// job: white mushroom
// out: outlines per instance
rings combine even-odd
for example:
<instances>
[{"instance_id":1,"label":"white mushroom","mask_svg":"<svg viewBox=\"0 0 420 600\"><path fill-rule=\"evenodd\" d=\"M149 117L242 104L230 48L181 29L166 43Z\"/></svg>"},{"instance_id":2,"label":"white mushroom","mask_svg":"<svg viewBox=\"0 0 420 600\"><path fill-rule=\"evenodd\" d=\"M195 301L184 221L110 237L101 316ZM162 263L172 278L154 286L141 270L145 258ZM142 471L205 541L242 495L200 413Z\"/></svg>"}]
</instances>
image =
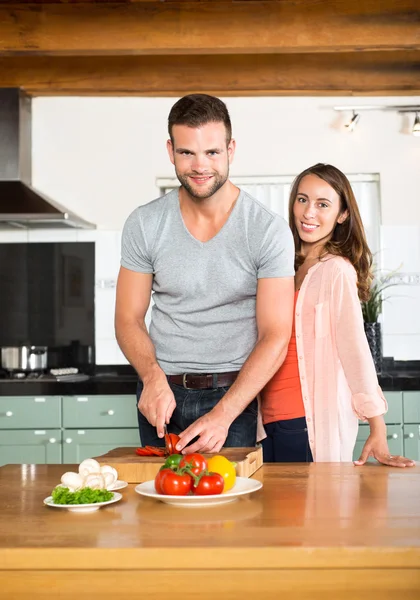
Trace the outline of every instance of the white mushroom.
<instances>
[{"instance_id":1,"label":"white mushroom","mask_svg":"<svg viewBox=\"0 0 420 600\"><path fill-rule=\"evenodd\" d=\"M80 463L79 468L79 474L83 477L85 478L88 474L93 473L99 473L100 471L100 466L98 462L94 459L90 458L86 459Z\"/></svg>"},{"instance_id":2,"label":"white mushroom","mask_svg":"<svg viewBox=\"0 0 420 600\"><path fill-rule=\"evenodd\" d=\"M113 486L113 485L118 479L118 474L115 468L114 468L109 465L106 465L102 466L100 471L101 473L104 477L107 489L108 489Z\"/></svg>"},{"instance_id":3,"label":"white mushroom","mask_svg":"<svg viewBox=\"0 0 420 600\"><path fill-rule=\"evenodd\" d=\"M116 480L113 473L107 472L101 474L104 480L106 489L110 491L113 487L116 481Z\"/></svg>"},{"instance_id":4,"label":"white mushroom","mask_svg":"<svg viewBox=\"0 0 420 600\"><path fill-rule=\"evenodd\" d=\"M85 477L84 482L84 487L88 487L92 489L104 489L106 488L104 478L102 474L98 472L94 473L90 473Z\"/></svg>"},{"instance_id":5,"label":"white mushroom","mask_svg":"<svg viewBox=\"0 0 420 600\"><path fill-rule=\"evenodd\" d=\"M70 492L75 492L82 488L84 483L83 479L80 474L73 472L67 472L62 475L61 480L62 485L68 488Z\"/></svg>"}]
</instances>

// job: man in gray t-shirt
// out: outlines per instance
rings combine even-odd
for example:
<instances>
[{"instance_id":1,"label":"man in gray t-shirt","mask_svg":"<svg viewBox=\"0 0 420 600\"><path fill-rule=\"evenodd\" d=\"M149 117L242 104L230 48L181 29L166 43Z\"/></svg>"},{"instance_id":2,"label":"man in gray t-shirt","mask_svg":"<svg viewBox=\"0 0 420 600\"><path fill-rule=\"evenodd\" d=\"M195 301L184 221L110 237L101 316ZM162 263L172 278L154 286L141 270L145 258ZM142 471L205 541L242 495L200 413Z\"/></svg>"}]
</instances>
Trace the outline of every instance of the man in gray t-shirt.
<instances>
[{"instance_id":1,"label":"man in gray t-shirt","mask_svg":"<svg viewBox=\"0 0 420 600\"><path fill-rule=\"evenodd\" d=\"M293 302L294 248L292 236L286 222L229 181L228 175L235 148L227 107L217 98L199 94L184 97L175 104L170 113L168 151L182 187L134 210L127 220L123 231L121 267L117 288L116 333L121 348L140 376L138 401L140 436L143 444L154 445L162 443L164 424L168 423L168 430L181 434L180 450L198 436L184 451L218 452L223 445L247 446L256 444L256 395L278 369L285 356L291 328ZM144 319L153 292L151 330L146 330Z\"/></svg>"}]
</instances>

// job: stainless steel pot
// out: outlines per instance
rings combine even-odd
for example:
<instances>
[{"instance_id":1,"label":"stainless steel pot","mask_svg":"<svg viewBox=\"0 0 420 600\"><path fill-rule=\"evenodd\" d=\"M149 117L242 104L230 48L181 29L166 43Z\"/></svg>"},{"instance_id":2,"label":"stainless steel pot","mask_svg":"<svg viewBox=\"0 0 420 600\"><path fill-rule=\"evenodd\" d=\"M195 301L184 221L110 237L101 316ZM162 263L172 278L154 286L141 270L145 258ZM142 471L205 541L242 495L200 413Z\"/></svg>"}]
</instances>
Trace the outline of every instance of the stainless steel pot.
<instances>
[{"instance_id":1,"label":"stainless steel pot","mask_svg":"<svg viewBox=\"0 0 420 600\"><path fill-rule=\"evenodd\" d=\"M2 368L11 371L39 371L47 369L48 348L44 346L18 346L14 347L1 347L1 362Z\"/></svg>"}]
</instances>

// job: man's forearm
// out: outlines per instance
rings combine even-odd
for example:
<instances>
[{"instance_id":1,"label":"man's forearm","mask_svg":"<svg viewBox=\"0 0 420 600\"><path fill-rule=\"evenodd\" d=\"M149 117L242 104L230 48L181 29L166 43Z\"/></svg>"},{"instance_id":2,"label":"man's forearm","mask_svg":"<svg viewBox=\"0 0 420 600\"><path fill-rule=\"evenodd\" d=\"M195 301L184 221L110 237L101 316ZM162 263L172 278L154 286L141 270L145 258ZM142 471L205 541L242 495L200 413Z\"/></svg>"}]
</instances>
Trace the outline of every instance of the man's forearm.
<instances>
[{"instance_id":1,"label":"man's forearm","mask_svg":"<svg viewBox=\"0 0 420 600\"><path fill-rule=\"evenodd\" d=\"M164 378L165 376L158 363L157 364L155 349L145 326L138 323L129 322L117 323L115 328L116 334L116 338L121 349L127 359L137 372L141 380L145 383L152 380Z\"/></svg>"},{"instance_id":2,"label":"man's forearm","mask_svg":"<svg viewBox=\"0 0 420 600\"><path fill-rule=\"evenodd\" d=\"M229 390L213 410L224 413L226 420L233 422L243 411L279 369L286 357L289 340L289 335L279 339L278 335L268 335L259 340L254 349L243 366L236 380Z\"/></svg>"}]
</instances>

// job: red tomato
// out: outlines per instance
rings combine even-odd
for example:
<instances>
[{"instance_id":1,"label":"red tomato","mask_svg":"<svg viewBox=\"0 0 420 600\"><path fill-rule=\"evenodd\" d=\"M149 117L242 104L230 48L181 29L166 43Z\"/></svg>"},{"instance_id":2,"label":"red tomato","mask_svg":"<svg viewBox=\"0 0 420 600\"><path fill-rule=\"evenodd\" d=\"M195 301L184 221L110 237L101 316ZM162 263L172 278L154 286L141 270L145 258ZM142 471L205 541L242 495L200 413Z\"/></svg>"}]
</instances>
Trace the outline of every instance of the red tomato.
<instances>
[{"instance_id":1,"label":"red tomato","mask_svg":"<svg viewBox=\"0 0 420 600\"><path fill-rule=\"evenodd\" d=\"M216 473L211 473L207 475L203 475L199 480L197 486L193 488L193 492L197 495L211 495L222 494L224 487L224 479L220 474Z\"/></svg>"},{"instance_id":2,"label":"red tomato","mask_svg":"<svg viewBox=\"0 0 420 600\"><path fill-rule=\"evenodd\" d=\"M192 489L193 481L192 477L188 473L180 474L175 471L171 469L166 469L160 480L160 486L163 494L167 495L171 495L182 496L187 495Z\"/></svg>"},{"instance_id":3,"label":"red tomato","mask_svg":"<svg viewBox=\"0 0 420 600\"><path fill-rule=\"evenodd\" d=\"M136 450L136 454L140 456L153 456L164 457L165 455L165 451L164 449L159 447L145 446L146 447L137 448Z\"/></svg>"},{"instance_id":4,"label":"red tomato","mask_svg":"<svg viewBox=\"0 0 420 600\"><path fill-rule=\"evenodd\" d=\"M187 455L180 461L179 466L180 468L185 467L189 467L191 471L194 475L199 475L203 471L207 470L207 462L203 455L196 453L192 453L194 454Z\"/></svg>"},{"instance_id":5,"label":"red tomato","mask_svg":"<svg viewBox=\"0 0 420 600\"><path fill-rule=\"evenodd\" d=\"M163 494L162 486L161 484L163 476L165 475L167 471L171 471L171 469L169 468L161 468L157 474L155 478L155 482L154 483L156 492L160 494Z\"/></svg>"},{"instance_id":6,"label":"red tomato","mask_svg":"<svg viewBox=\"0 0 420 600\"><path fill-rule=\"evenodd\" d=\"M177 452L175 446L176 448L176 445L180 439L179 435L172 433L170 433L165 435L165 441L166 451L168 455L174 454Z\"/></svg>"}]
</instances>

